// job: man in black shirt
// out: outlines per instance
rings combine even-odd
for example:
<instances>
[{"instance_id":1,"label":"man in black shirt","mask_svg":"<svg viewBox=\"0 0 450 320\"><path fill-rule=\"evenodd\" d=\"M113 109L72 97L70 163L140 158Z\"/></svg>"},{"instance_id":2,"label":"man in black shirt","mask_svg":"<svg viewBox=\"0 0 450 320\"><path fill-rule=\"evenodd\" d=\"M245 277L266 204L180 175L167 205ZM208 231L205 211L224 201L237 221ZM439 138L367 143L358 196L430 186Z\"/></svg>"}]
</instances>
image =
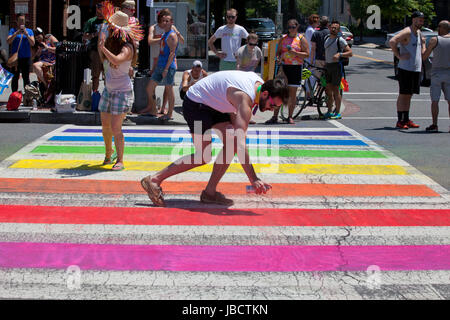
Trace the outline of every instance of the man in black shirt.
<instances>
[{"instance_id":1,"label":"man in black shirt","mask_svg":"<svg viewBox=\"0 0 450 320\"><path fill-rule=\"evenodd\" d=\"M328 28L329 20L327 16L322 16L320 19L320 29L314 32L311 39L311 61L315 66L319 67L324 68L326 63L325 60L325 39L330 33ZM321 74L319 70L318 73L314 73L320 78Z\"/></svg>"}]
</instances>

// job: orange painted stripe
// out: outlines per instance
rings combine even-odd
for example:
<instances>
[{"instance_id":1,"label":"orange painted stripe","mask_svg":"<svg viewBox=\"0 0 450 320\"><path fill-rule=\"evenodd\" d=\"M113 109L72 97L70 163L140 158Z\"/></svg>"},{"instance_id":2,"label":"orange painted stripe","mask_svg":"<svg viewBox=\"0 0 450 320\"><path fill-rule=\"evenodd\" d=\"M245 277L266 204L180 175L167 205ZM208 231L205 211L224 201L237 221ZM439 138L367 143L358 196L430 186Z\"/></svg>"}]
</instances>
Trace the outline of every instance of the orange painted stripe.
<instances>
[{"instance_id":1,"label":"orange painted stripe","mask_svg":"<svg viewBox=\"0 0 450 320\"><path fill-rule=\"evenodd\" d=\"M378 184L374 185L358 184L287 184L275 183L268 197L299 197L314 196L379 197L394 197L398 196L421 197L439 197L440 195L425 185L406 185ZM26 179L0 178L0 192L23 193L58 193L101 194L140 194L145 193L141 186L139 181L84 180L78 179L71 180L63 179ZM206 182L189 181L180 182L174 181L166 181L162 184L163 190L166 194L200 194L206 185ZM218 189L225 194L234 195L246 195L245 186L250 183L221 182Z\"/></svg>"}]
</instances>

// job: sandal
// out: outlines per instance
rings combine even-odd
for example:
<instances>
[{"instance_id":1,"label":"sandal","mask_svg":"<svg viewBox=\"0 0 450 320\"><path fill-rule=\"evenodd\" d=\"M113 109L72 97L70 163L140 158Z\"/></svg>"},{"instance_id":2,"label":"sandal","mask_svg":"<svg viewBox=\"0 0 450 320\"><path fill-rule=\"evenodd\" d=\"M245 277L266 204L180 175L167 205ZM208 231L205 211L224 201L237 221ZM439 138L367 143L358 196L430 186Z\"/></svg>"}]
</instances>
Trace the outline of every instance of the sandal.
<instances>
[{"instance_id":1,"label":"sandal","mask_svg":"<svg viewBox=\"0 0 450 320\"><path fill-rule=\"evenodd\" d=\"M107 165L112 164L117 158L117 154L115 150L109 159L108 157L107 159L106 155L102 165Z\"/></svg>"},{"instance_id":2,"label":"sandal","mask_svg":"<svg viewBox=\"0 0 450 320\"><path fill-rule=\"evenodd\" d=\"M231 199L226 198L222 193L218 192L216 192L214 196L211 196L206 193L206 190L203 190L200 197L200 201L203 203L216 204L228 206L232 206L235 202Z\"/></svg>"},{"instance_id":3,"label":"sandal","mask_svg":"<svg viewBox=\"0 0 450 320\"><path fill-rule=\"evenodd\" d=\"M286 123L291 124L295 124L295 123L292 117L288 117L286 120Z\"/></svg>"},{"instance_id":4,"label":"sandal","mask_svg":"<svg viewBox=\"0 0 450 320\"><path fill-rule=\"evenodd\" d=\"M140 181L142 187L147 193L149 198L153 203L155 205L159 207L165 207L164 194L161 187L157 186L156 184L152 182L150 176L144 178Z\"/></svg>"},{"instance_id":5,"label":"sandal","mask_svg":"<svg viewBox=\"0 0 450 320\"><path fill-rule=\"evenodd\" d=\"M110 169L113 171L121 171L125 169L124 165L122 164L124 163L117 163Z\"/></svg>"},{"instance_id":6,"label":"sandal","mask_svg":"<svg viewBox=\"0 0 450 320\"><path fill-rule=\"evenodd\" d=\"M277 117L272 117L272 118L266 121L265 120L265 124L274 124L278 123L278 121Z\"/></svg>"}]
</instances>

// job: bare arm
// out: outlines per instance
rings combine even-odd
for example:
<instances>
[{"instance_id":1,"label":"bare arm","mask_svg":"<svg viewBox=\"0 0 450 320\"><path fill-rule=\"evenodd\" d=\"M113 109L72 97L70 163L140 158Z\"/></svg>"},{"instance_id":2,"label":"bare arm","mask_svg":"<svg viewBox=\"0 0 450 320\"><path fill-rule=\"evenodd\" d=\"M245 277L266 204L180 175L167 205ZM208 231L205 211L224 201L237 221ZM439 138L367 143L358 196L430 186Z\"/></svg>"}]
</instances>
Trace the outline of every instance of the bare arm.
<instances>
[{"instance_id":1,"label":"bare arm","mask_svg":"<svg viewBox=\"0 0 450 320\"><path fill-rule=\"evenodd\" d=\"M149 46L155 45L156 44L160 42L162 40L159 38L154 38L154 31L155 27L153 24L149 29L148 42Z\"/></svg>"},{"instance_id":2,"label":"bare arm","mask_svg":"<svg viewBox=\"0 0 450 320\"><path fill-rule=\"evenodd\" d=\"M426 41L425 37L421 36L421 43L422 47L421 49L421 53L423 56L426 50Z\"/></svg>"},{"instance_id":3,"label":"bare arm","mask_svg":"<svg viewBox=\"0 0 450 320\"><path fill-rule=\"evenodd\" d=\"M185 40L181 33L179 32L175 26L172 26L172 30L175 31L176 34L180 43L183 44L185 43Z\"/></svg>"},{"instance_id":4,"label":"bare arm","mask_svg":"<svg viewBox=\"0 0 450 320\"><path fill-rule=\"evenodd\" d=\"M398 46L399 43L403 43L405 44L408 40L409 35L410 37L410 29L406 28L392 38L389 42L389 43L395 57L396 56L398 59L402 60L402 58L405 58L405 55L401 57L400 54Z\"/></svg>"},{"instance_id":5,"label":"bare arm","mask_svg":"<svg viewBox=\"0 0 450 320\"><path fill-rule=\"evenodd\" d=\"M428 46L425 51L422 55L422 59L424 60L428 59L434 49L437 45L437 37L434 37L430 39Z\"/></svg>"},{"instance_id":6,"label":"bare arm","mask_svg":"<svg viewBox=\"0 0 450 320\"><path fill-rule=\"evenodd\" d=\"M16 36L20 33L20 29L17 29L19 30L15 30L17 31L11 35L7 37L7 41L8 45L11 45L13 42Z\"/></svg>"},{"instance_id":7,"label":"bare arm","mask_svg":"<svg viewBox=\"0 0 450 320\"><path fill-rule=\"evenodd\" d=\"M344 52L342 53L342 57L347 58L349 58L353 56L352 50L348 45L344 48Z\"/></svg>"},{"instance_id":8,"label":"bare arm","mask_svg":"<svg viewBox=\"0 0 450 320\"><path fill-rule=\"evenodd\" d=\"M182 79L182 90L186 93L189 88L188 82L189 76L189 74L186 70L183 74Z\"/></svg>"},{"instance_id":9,"label":"bare arm","mask_svg":"<svg viewBox=\"0 0 450 320\"><path fill-rule=\"evenodd\" d=\"M202 68L202 73L203 77L207 77L208 75L208 73L204 70Z\"/></svg>"},{"instance_id":10,"label":"bare arm","mask_svg":"<svg viewBox=\"0 0 450 320\"><path fill-rule=\"evenodd\" d=\"M304 58L308 58L309 56L309 45L305 37L302 37L301 40L301 51L299 52L292 49L289 51L295 53L296 55L301 57Z\"/></svg>"},{"instance_id":11,"label":"bare arm","mask_svg":"<svg viewBox=\"0 0 450 320\"><path fill-rule=\"evenodd\" d=\"M100 50L104 55L107 60L112 64L117 66L125 62L126 61L131 60L133 56L133 52L132 48L128 45L123 46L122 50L121 51L117 56L112 53L105 47L103 41L100 46Z\"/></svg>"}]
</instances>

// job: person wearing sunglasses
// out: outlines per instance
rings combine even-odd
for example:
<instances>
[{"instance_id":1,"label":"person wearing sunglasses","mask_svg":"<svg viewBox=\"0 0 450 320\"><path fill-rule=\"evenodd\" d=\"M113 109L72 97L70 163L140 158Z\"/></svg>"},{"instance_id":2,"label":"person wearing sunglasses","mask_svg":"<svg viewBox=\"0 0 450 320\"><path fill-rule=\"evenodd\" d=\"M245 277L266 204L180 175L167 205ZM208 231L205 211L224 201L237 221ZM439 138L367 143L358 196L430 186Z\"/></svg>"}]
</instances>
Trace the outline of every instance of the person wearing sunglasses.
<instances>
[{"instance_id":1,"label":"person wearing sunglasses","mask_svg":"<svg viewBox=\"0 0 450 320\"><path fill-rule=\"evenodd\" d=\"M261 61L262 53L261 49L258 46L258 36L254 33L250 33L247 39L247 44L239 48L236 54L237 64L237 70L246 71L254 71L260 62Z\"/></svg>"},{"instance_id":2,"label":"person wearing sunglasses","mask_svg":"<svg viewBox=\"0 0 450 320\"><path fill-rule=\"evenodd\" d=\"M227 198L221 193L216 191L218 184L237 154L240 163L250 182L255 189L257 194L265 193L272 187L258 178L250 159L247 146L247 131L253 110L271 111L287 101L289 94L288 86L283 79L278 78L264 82L256 73L233 70L217 72L199 81L190 87L183 102L183 115L189 127L196 153L182 157L155 174L146 177L141 180L141 185L152 202L157 206L165 206L163 191L160 186L163 181L170 177L206 164L212 160L212 128L216 131L223 143L223 146L214 164L209 182L200 197L201 202L229 206L234 204L233 200Z\"/></svg>"},{"instance_id":3,"label":"person wearing sunglasses","mask_svg":"<svg viewBox=\"0 0 450 320\"><path fill-rule=\"evenodd\" d=\"M286 121L290 124L294 124L294 121L292 117L296 101L296 96L297 88L301 86L302 68L304 59L309 57L309 46L306 38L298 32L299 22L293 18L288 21L288 34L284 35L279 41L276 56L277 62L280 66L279 69L280 71L279 76L285 77L286 80L289 86L289 100L288 104L289 110L289 114ZM267 124L272 124L277 123L279 109L275 109L274 116L265 123Z\"/></svg>"},{"instance_id":4,"label":"person wearing sunglasses","mask_svg":"<svg viewBox=\"0 0 450 320\"><path fill-rule=\"evenodd\" d=\"M220 65L219 67L220 71L227 70L236 70L236 59L235 55L237 51L241 46L242 39L246 39L249 35L245 28L241 26L236 24L237 14L237 9L229 9L226 13L227 24L217 29L213 36L208 40L208 45L211 50L220 58ZM220 38L221 40L221 45L222 51L218 51L214 45L214 42Z\"/></svg>"}]
</instances>

